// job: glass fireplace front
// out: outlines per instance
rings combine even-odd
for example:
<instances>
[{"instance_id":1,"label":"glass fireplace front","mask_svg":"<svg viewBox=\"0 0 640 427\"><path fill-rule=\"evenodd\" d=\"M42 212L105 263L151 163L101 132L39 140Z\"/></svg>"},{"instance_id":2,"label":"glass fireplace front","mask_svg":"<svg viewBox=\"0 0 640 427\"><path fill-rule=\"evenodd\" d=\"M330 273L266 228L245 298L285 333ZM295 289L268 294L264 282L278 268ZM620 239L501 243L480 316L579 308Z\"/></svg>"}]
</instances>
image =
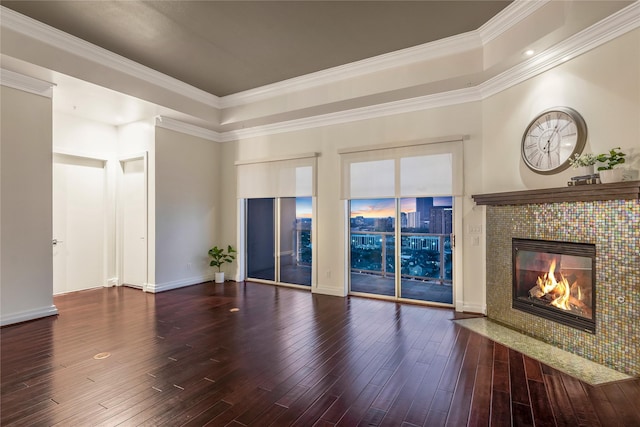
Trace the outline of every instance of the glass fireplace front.
<instances>
[{"instance_id":1,"label":"glass fireplace front","mask_svg":"<svg viewBox=\"0 0 640 427\"><path fill-rule=\"evenodd\" d=\"M578 243L521 239L512 239L512 256L513 276L512 307L517 309L593 333L595 333L595 245Z\"/></svg>"}]
</instances>

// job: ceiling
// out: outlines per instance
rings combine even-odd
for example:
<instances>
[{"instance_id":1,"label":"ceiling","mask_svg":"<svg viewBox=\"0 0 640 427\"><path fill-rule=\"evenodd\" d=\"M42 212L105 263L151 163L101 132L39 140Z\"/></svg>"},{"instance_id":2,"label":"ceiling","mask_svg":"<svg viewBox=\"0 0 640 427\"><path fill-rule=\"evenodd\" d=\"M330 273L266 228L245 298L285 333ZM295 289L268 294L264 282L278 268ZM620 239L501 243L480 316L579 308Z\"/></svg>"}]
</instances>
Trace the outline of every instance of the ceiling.
<instances>
[{"instance_id":1,"label":"ceiling","mask_svg":"<svg viewBox=\"0 0 640 427\"><path fill-rule=\"evenodd\" d=\"M430 42L477 29L506 7L510 1L252 1L4 1L0 3L6 7L217 96L224 96L379 55Z\"/></svg>"}]
</instances>

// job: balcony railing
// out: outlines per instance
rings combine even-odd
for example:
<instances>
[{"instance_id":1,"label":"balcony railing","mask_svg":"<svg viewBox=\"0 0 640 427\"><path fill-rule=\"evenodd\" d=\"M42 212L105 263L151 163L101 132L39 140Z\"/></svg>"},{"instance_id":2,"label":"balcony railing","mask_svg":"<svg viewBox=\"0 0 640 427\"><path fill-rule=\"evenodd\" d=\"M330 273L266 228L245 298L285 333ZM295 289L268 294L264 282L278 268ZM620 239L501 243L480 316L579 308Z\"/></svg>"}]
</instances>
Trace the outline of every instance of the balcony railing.
<instances>
[{"instance_id":1,"label":"balcony railing","mask_svg":"<svg viewBox=\"0 0 640 427\"><path fill-rule=\"evenodd\" d=\"M401 234L400 271L402 279L410 279L428 281L436 281L450 284L452 280L452 258L449 234L439 234L407 232ZM395 277L395 233L389 232L356 231L351 234L351 271L388 277Z\"/></svg>"}]
</instances>

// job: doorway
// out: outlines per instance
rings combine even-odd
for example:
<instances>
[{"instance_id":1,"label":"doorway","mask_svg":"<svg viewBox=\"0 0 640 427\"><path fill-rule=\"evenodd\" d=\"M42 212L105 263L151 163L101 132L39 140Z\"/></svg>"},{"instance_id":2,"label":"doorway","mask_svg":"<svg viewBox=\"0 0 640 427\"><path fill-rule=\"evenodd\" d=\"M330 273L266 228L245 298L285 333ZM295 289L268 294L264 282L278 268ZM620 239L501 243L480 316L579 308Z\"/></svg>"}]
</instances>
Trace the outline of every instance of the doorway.
<instances>
[{"instance_id":1,"label":"doorway","mask_svg":"<svg viewBox=\"0 0 640 427\"><path fill-rule=\"evenodd\" d=\"M453 305L453 247L452 243L453 223L453 197L408 197L404 198L356 199L349 201L350 237L350 292L449 305Z\"/></svg>"},{"instance_id":2,"label":"doorway","mask_svg":"<svg viewBox=\"0 0 640 427\"><path fill-rule=\"evenodd\" d=\"M312 286L312 259L313 255L312 242L312 197L282 197L280 198L258 198L246 200L246 274L249 279L257 279L280 284L308 287Z\"/></svg>"},{"instance_id":3,"label":"doorway","mask_svg":"<svg viewBox=\"0 0 640 427\"><path fill-rule=\"evenodd\" d=\"M98 287L106 285L105 268L106 203L105 196L106 180L105 161L97 159L54 153L53 158L53 266L53 295Z\"/></svg>"},{"instance_id":4,"label":"doorway","mask_svg":"<svg viewBox=\"0 0 640 427\"><path fill-rule=\"evenodd\" d=\"M122 218L120 230L121 251L120 266L120 284L144 290L147 283L147 213L146 156L125 159L120 161L122 170L121 203L121 212Z\"/></svg>"}]
</instances>

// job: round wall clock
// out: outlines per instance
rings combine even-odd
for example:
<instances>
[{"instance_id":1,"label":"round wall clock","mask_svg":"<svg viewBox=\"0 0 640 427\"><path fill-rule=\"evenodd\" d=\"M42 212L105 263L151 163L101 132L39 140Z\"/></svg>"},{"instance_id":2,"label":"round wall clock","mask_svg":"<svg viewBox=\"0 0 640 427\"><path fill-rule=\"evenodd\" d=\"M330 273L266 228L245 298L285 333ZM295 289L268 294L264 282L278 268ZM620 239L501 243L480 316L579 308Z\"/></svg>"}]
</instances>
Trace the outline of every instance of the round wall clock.
<instances>
[{"instance_id":1,"label":"round wall clock","mask_svg":"<svg viewBox=\"0 0 640 427\"><path fill-rule=\"evenodd\" d=\"M587 139L587 126L582 116L572 108L566 107L555 107L544 111L535 117L527 127L522 138L521 153L523 159L528 168L539 174L553 174L569 168L569 158L583 150Z\"/></svg>"}]
</instances>

